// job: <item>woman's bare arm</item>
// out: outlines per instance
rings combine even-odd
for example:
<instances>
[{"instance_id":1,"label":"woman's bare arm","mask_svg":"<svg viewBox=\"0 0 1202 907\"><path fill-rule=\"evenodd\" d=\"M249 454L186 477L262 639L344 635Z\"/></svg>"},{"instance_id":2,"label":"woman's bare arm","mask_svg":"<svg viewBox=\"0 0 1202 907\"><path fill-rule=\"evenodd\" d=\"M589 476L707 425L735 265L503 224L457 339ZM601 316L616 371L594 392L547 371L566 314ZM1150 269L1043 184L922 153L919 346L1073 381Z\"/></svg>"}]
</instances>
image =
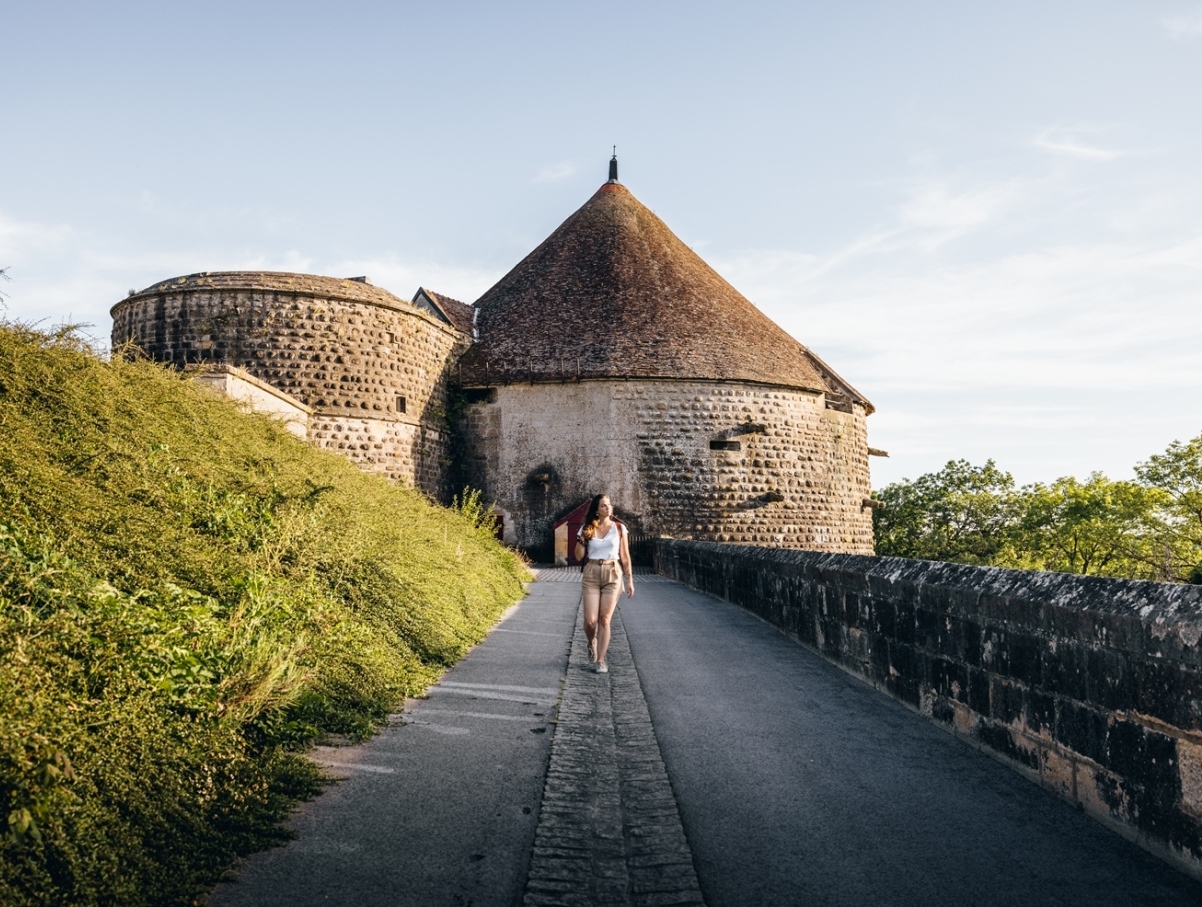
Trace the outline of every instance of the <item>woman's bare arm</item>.
<instances>
[{"instance_id":1,"label":"woman's bare arm","mask_svg":"<svg viewBox=\"0 0 1202 907\"><path fill-rule=\"evenodd\" d=\"M620 562L625 573L628 598L632 598L634 594L634 583L631 557L629 550L627 532L622 531L620 541Z\"/></svg>"}]
</instances>

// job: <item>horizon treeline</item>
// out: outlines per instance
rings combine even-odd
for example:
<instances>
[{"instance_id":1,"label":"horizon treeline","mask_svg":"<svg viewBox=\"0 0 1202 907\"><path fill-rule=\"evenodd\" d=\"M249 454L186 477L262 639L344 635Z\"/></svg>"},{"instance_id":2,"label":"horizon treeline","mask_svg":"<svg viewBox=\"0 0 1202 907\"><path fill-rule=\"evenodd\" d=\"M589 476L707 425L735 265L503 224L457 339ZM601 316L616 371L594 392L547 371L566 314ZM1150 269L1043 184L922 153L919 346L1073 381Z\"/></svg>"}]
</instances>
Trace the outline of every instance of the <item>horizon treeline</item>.
<instances>
[{"instance_id":1,"label":"horizon treeline","mask_svg":"<svg viewBox=\"0 0 1202 907\"><path fill-rule=\"evenodd\" d=\"M1202 583L1202 437L1174 442L1165 450L1134 466L1135 480L1113 480L1095 471L1084 480L1065 476L1052 482L1017 486L1011 475L990 459L978 467L963 459L949 461L941 470L890 484L873 494L885 505L873 511L876 554L969 564L1171 582Z\"/></svg>"}]
</instances>

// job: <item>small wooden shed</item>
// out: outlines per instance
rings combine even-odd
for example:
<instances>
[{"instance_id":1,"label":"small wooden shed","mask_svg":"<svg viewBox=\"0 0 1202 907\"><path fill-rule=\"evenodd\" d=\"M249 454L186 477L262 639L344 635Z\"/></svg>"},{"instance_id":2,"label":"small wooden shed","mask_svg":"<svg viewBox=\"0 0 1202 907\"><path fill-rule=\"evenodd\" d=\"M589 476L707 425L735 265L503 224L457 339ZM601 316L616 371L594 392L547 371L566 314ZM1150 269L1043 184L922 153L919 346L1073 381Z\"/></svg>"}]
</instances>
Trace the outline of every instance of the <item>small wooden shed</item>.
<instances>
[{"instance_id":1,"label":"small wooden shed","mask_svg":"<svg viewBox=\"0 0 1202 907\"><path fill-rule=\"evenodd\" d=\"M580 566L580 561L575 558L575 539L584 522L591 499L585 499L583 502L553 524L555 566Z\"/></svg>"}]
</instances>

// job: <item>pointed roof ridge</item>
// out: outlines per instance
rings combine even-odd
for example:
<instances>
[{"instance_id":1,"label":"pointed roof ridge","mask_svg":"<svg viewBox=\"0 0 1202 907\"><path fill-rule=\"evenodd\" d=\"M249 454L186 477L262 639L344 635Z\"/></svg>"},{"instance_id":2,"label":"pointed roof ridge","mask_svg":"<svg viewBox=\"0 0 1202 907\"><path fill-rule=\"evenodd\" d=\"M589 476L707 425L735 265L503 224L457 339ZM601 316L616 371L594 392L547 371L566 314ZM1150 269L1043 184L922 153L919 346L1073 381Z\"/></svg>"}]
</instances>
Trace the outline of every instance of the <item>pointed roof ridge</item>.
<instances>
[{"instance_id":1,"label":"pointed roof ridge","mask_svg":"<svg viewBox=\"0 0 1202 907\"><path fill-rule=\"evenodd\" d=\"M549 236L475 302L478 340L461 360L461 380L470 387L517 381L605 378L649 378L739 380L824 393L848 394L871 411L871 404L729 284L619 182L606 182Z\"/></svg>"},{"instance_id":2,"label":"pointed roof ridge","mask_svg":"<svg viewBox=\"0 0 1202 907\"><path fill-rule=\"evenodd\" d=\"M471 305L424 287L419 286L414 295L414 304L425 307L426 303L438 313L455 328L469 337L473 336L475 311Z\"/></svg>"}]
</instances>

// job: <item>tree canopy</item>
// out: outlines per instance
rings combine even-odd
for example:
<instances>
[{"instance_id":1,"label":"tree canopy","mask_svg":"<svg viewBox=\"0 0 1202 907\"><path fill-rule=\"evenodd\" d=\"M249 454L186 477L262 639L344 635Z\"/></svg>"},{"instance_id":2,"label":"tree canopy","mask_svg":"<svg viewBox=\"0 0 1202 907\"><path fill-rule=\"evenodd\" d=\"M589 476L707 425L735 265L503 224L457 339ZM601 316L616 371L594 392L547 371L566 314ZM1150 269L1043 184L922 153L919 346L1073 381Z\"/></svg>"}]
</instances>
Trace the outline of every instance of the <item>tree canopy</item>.
<instances>
[{"instance_id":1,"label":"tree canopy","mask_svg":"<svg viewBox=\"0 0 1202 907\"><path fill-rule=\"evenodd\" d=\"M1070 476L1016 488L1013 477L990 460L980 467L963 460L950 461L939 471L888 485L875 494L886 506L873 512L877 554L973 564L1167 581L1202 582L1202 435L1188 442L1174 441L1167 450L1135 466L1136 481L1112 480L1096 471L1083 481Z\"/></svg>"},{"instance_id":2,"label":"tree canopy","mask_svg":"<svg viewBox=\"0 0 1202 907\"><path fill-rule=\"evenodd\" d=\"M997 468L993 460L978 468L964 460L951 461L940 471L890 485L875 495L886 505L873 513L877 553L930 560L940 560L982 565L993 564L1002 555L1009 529L1014 521L1015 490L1013 476Z\"/></svg>"}]
</instances>

